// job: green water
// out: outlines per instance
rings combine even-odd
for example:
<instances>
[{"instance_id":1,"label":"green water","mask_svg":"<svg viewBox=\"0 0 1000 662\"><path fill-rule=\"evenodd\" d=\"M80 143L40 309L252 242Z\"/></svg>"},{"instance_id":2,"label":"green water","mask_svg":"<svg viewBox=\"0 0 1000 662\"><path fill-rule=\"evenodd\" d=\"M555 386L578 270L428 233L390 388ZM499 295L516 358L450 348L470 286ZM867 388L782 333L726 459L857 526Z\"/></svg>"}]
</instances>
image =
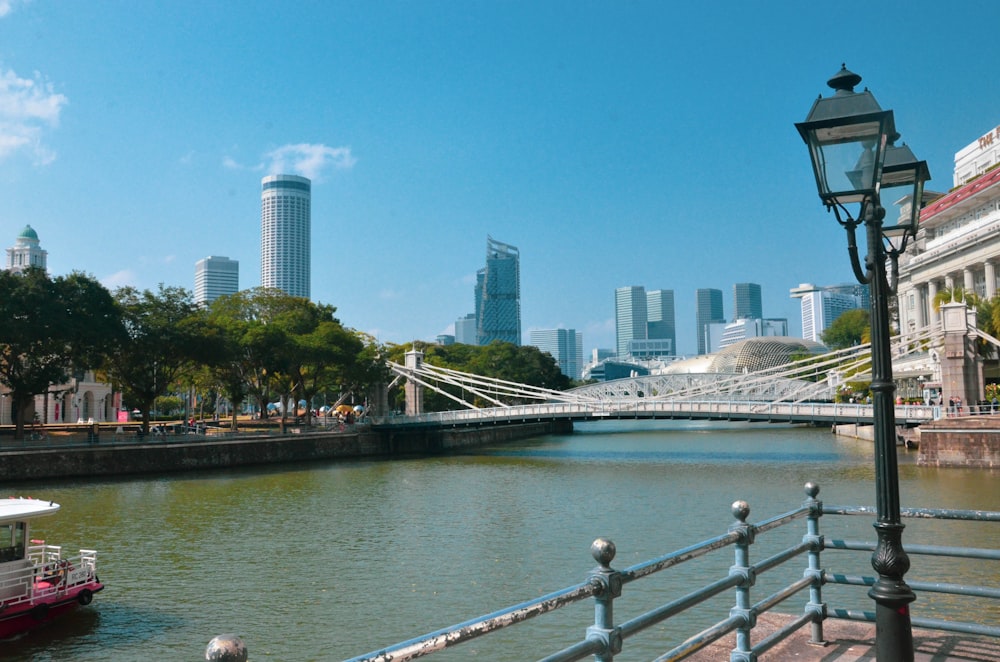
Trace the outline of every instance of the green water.
<instances>
[{"instance_id":1,"label":"green water","mask_svg":"<svg viewBox=\"0 0 1000 662\"><path fill-rule=\"evenodd\" d=\"M108 586L87 609L17 640L0 643L0 658L14 660L198 660L212 636L232 632L244 638L252 660L342 660L583 581L595 564L588 549L598 535L613 539L619 552L613 566L623 568L724 532L732 520L730 503L741 498L750 502L752 522L798 507L807 480L821 484L820 498L828 504L874 505L874 474L871 443L836 438L825 430L778 426L668 422L579 424L575 435L542 437L456 456L398 461L322 463L133 479L5 485L6 492L55 500L64 506L57 517L38 521L34 535L71 549L97 548L99 575ZM582 638L594 616L590 602L431 657L435 659L533 660ZM1000 510L998 473L915 467L916 452L900 452L902 506ZM711 570L677 567L650 581L630 584L614 609L618 621L689 591L692 583L719 576L734 562L727 549ZM903 541L996 546L996 527L923 521L908 525ZM649 660L684 638L700 617L691 616L629 641L619 660ZM826 518L820 524L826 536L874 540L870 517ZM915 616L966 611L1000 621L997 607L968 608L954 599L920 599L913 607ZM800 521L753 547L751 560L761 560L769 548L801 540L805 525ZM939 560L914 557L908 577L949 582ZM962 582L995 584L996 568L983 561L959 565ZM823 564L856 574L871 574L867 553L855 554L853 561L827 552ZM855 609L873 609L863 590L826 587L825 595ZM727 613L733 598L728 594L711 621ZM753 599L766 596L763 581Z\"/></svg>"}]
</instances>

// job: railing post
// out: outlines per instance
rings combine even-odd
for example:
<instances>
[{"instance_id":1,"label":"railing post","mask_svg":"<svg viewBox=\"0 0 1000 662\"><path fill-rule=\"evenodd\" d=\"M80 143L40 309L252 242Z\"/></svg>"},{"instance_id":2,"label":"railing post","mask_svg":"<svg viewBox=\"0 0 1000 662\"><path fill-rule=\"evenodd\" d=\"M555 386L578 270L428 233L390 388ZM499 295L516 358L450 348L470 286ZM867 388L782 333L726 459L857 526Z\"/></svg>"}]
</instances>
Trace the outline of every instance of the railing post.
<instances>
[{"instance_id":1,"label":"railing post","mask_svg":"<svg viewBox=\"0 0 1000 662\"><path fill-rule=\"evenodd\" d=\"M596 662L612 662L615 655L622 651L622 636L614 624L613 611L613 600L622 594L622 581L620 573L609 566L616 554L616 547L610 539L598 538L591 545L592 556L600 565L592 571L590 581L599 589L595 594L595 624L587 629L587 640L600 641L603 645L603 651L594 655Z\"/></svg>"},{"instance_id":2,"label":"railing post","mask_svg":"<svg viewBox=\"0 0 1000 662\"><path fill-rule=\"evenodd\" d=\"M802 541L811 545L808 554L808 566L803 575L813 581L810 587L810 599L805 608L805 612L812 615L810 645L825 646L829 643L824 640L823 625L824 620L827 616L827 606L822 600L823 571L820 562L820 554L824 546L824 537L819 534L819 519L822 515L822 502L816 499L820 489L818 485L809 481L805 485L805 492L808 498L803 504L810 509L807 519L807 531Z\"/></svg>"},{"instance_id":3,"label":"railing post","mask_svg":"<svg viewBox=\"0 0 1000 662\"><path fill-rule=\"evenodd\" d=\"M743 618L743 624L736 631L736 646L731 653L730 662L756 662L757 658L751 649L751 630L756 624L756 612L751 608L750 597L750 588L755 584L756 574L749 562L749 549L754 542L756 530L754 526L745 522L751 510L747 501L739 500L731 505L732 514L738 519L729 528L730 532L737 533L739 537L735 545L735 563L730 569L730 576L740 576L740 582L736 588L736 605L730 612L730 616L739 616Z\"/></svg>"}]
</instances>

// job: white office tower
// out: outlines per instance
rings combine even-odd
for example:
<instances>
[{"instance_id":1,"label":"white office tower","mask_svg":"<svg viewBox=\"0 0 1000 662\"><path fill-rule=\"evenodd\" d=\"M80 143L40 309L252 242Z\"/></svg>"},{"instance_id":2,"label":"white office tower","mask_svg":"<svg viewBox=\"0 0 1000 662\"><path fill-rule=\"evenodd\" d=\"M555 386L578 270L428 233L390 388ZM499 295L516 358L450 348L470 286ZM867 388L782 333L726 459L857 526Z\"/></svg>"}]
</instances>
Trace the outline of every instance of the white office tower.
<instances>
[{"instance_id":1,"label":"white office tower","mask_svg":"<svg viewBox=\"0 0 1000 662\"><path fill-rule=\"evenodd\" d=\"M239 262L223 256L209 256L196 262L194 295L196 304L203 305L209 304L221 296L234 294L239 291Z\"/></svg>"},{"instance_id":2,"label":"white office tower","mask_svg":"<svg viewBox=\"0 0 1000 662\"><path fill-rule=\"evenodd\" d=\"M582 334L572 329L541 329L530 331L530 344L551 355L555 360L563 374L572 379L579 380L582 375L583 363L582 340Z\"/></svg>"},{"instance_id":3,"label":"white office tower","mask_svg":"<svg viewBox=\"0 0 1000 662\"><path fill-rule=\"evenodd\" d=\"M823 333L844 311L855 309L867 309L870 302L868 286L847 284L843 285L819 287L812 284L802 284L790 290L790 297L801 299L802 338L821 343Z\"/></svg>"},{"instance_id":4,"label":"white office tower","mask_svg":"<svg viewBox=\"0 0 1000 662\"><path fill-rule=\"evenodd\" d=\"M310 298L311 248L311 182L308 178L292 175L272 175L262 178L261 209L261 287L275 288L293 296Z\"/></svg>"}]
</instances>

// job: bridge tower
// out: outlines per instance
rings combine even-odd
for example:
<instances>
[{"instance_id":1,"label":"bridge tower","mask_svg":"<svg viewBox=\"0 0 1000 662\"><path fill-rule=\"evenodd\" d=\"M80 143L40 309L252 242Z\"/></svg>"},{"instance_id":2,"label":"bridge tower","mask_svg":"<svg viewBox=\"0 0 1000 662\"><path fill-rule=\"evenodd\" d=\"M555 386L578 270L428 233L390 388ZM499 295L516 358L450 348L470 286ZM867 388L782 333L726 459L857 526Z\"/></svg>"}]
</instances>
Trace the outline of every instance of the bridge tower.
<instances>
[{"instance_id":1,"label":"bridge tower","mask_svg":"<svg viewBox=\"0 0 1000 662\"><path fill-rule=\"evenodd\" d=\"M944 334L944 345L941 357L942 402L946 405L950 397L960 397L965 411L974 411L970 408L982 399L983 369L982 360L977 353L975 336L969 331L976 329L975 309L969 309L965 303L951 303L941 305L940 309Z\"/></svg>"},{"instance_id":2,"label":"bridge tower","mask_svg":"<svg viewBox=\"0 0 1000 662\"><path fill-rule=\"evenodd\" d=\"M423 401L424 387L418 383L411 379L407 379L404 389L405 399L405 415L410 416L420 415L423 409ZM405 353L405 367L410 370L415 371L421 368L424 355L421 351L414 349Z\"/></svg>"}]
</instances>

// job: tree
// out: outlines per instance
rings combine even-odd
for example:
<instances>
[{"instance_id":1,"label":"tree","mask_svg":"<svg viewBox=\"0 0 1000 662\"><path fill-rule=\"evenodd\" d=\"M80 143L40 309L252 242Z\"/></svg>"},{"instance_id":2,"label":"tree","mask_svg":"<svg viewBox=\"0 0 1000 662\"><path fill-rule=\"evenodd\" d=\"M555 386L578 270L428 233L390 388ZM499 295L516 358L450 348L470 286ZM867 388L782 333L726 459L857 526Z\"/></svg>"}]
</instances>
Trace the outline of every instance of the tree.
<instances>
[{"instance_id":1,"label":"tree","mask_svg":"<svg viewBox=\"0 0 1000 662\"><path fill-rule=\"evenodd\" d=\"M823 343L832 349L841 349L855 346L870 339L870 312L863 309L853 309L844 312L834 320L821 336Z\"/></svg>"},{"instance_id":2,"label":"tree","mask_svg":"<svg viewBox=\"0 0 1000 662\"><path fill-rule=\"evenodd\" d=\"M50 279L44 269L31 268L21 273L9 271L0 271L0 319L5 320L0 330L0 382L10 390L15 427L15 438L23 438L25 420L35 395L45 393L51 385L65 383L72 367L85 368L98 367L105 353L120 340L118 311L109 292L92 277L79 273Z\"/></svg>"},{"instance_id":3,"label":"tree","mask_svg":"<svg viewBox=\"0 0 1000 662\"><path fill-rule=\"evenodd\" d=\"M107 376L128 404L141 412L143 433L149 432L150 411L156 398L167 393L183 368L191 362L203 362L211 359L212 347L205 341L204 322L188 290L177 287L166 287L161 284L155 293L148 290L141 292L131 287L119 288L114 294L121 313L122 331L125 339L110 354L107 365Z\"/></svg>"}]
</instances>

